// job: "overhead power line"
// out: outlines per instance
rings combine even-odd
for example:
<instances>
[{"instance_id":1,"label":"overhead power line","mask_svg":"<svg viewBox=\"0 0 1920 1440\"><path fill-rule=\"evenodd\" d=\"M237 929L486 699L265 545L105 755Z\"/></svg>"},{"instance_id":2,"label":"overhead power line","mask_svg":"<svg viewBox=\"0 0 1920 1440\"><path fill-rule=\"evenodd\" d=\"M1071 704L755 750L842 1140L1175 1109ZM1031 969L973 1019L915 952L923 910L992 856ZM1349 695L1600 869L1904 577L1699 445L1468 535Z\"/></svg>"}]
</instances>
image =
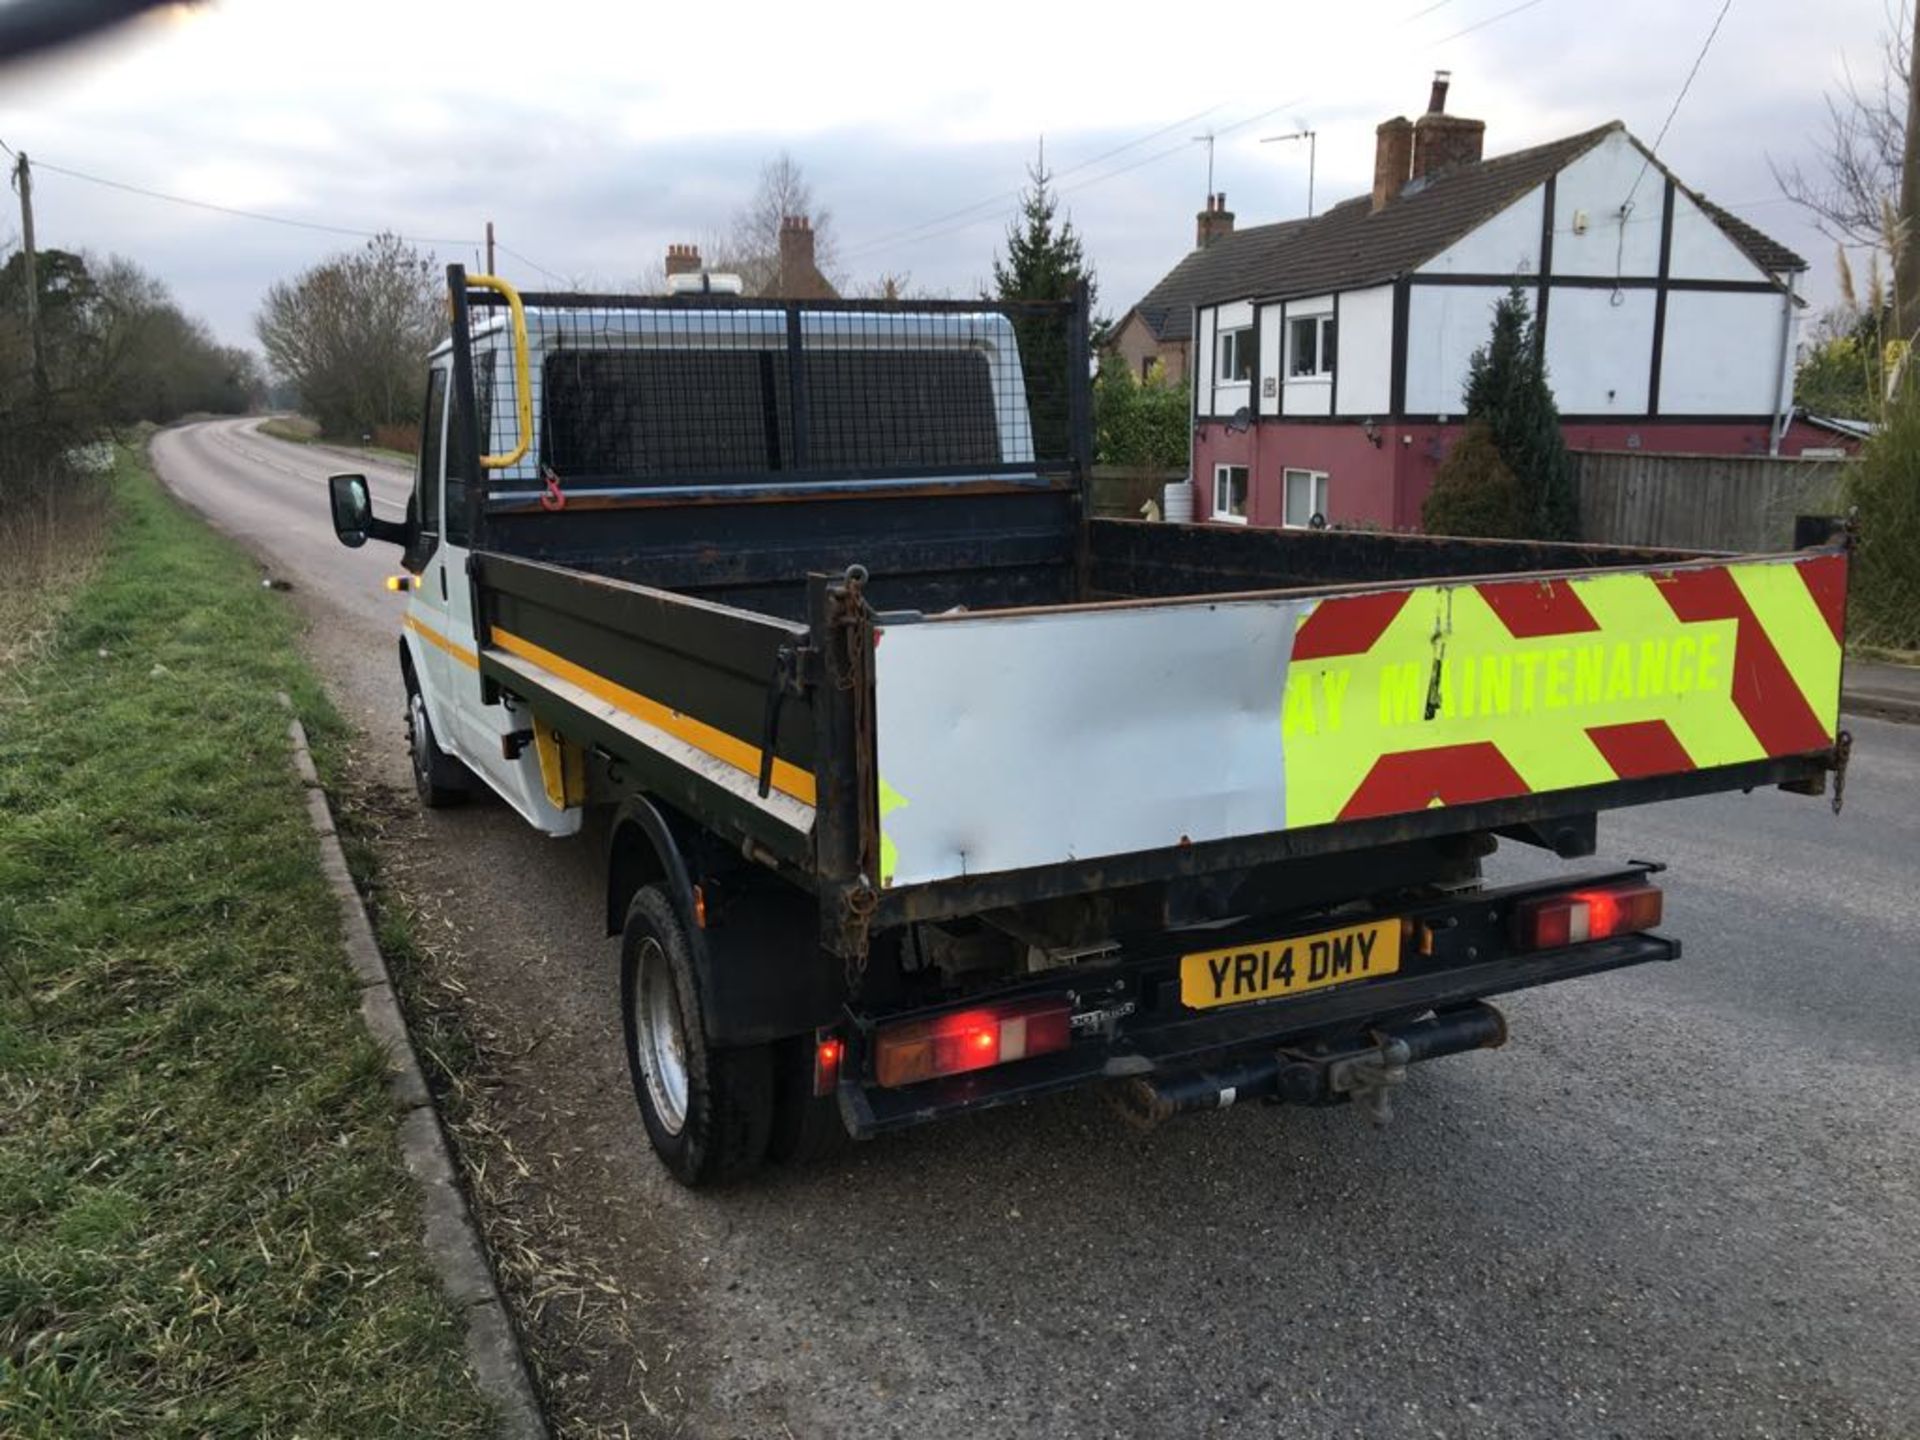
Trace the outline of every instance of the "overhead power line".
<instances>
[{"instance_id":1,"label":"overhead power line","mask_svg":"<svg viewBox=\"0 0 1920 1440\"><path fill-rule=\"evenodd\" d=\"M971 227L987 216L983 214L1020 197L1022 191L1018 187L870 241L862 242L843 251L843 258L849 259L891 245L918 245ZM1181 118L1058 173L1054 179L1082 170L1189 124L1221 108L1217 104L1195 114ZM1074 194L1180 153L1190 153L1190 141L1184 141L1077 184L1057 187L1057 194ZM1545 0L1524 0L1519 4L1474 23L1433 42L1437 48L1538 6ZM1305 103L1310 97L1300 97L1213 131L1216 138ZM1444 7L1452 0L1435 0L1404 18L1399 24L1406 25Z\"/></svg>"},{"instance_id":2,"label":"overhead power line","mask_svg":"<svg viewBox=\"0 0 1920 1440\"><path fill-rule=\"evenodd\" d=\"M1723 0L1715 19L1670 107L1621 208L1623 216L1630 210L1634 196L1658 152L1670 127L1701 68L1705 58L1716 38L1733 0Z\"/></svg>"},{"instance_id":3,"label":"overhead power line","mask_svg":"<svg viewBox=\"0 0 1920 1440\"><path fill-rule=\"evenodd\" d=\"M1433 43L1437 47L1459 39L1530 9L1544 1L1542 0L1524 0L1521 4L1476 22L1452 33Z\"/></svg>"},{"instance_id":4,"label":"overhead power line","mask_svg":"<svg viewBox=\"0 0 1920 1440\"><path fill-rule=\"evenodd\" d=\"M557 285L564 285L568 283L566 279L523 254L499 241L496 236L495 245L499 251L536 271Z\"/></svg>"},{"instance_id":5,"label":"overhead power line","mask_svg":"<svg viewBox=\"0 0 1920 1440\"><path fill-rule=\"evenodd\" d=\"M1056 187L1056 193L1062 196L1079 193L1177 154L1190 153L1192 139L1183 140L1123 165L1070 185ZM1230 134L1303 103L1296 98L1221 127L1213 132L1215 138ZM987 216L979 215L902 240L896 239L897 243L908 246L922 244L969 228ZM1017 199L1021 192L1017 190L986 203L996 206L1008 199ZM1163 134L1191 121L1185 119L1163 127L1154 134ZM1116 147L1104 154L1109 158L1139 142L1130 142L1128 146ZM1098 161L1087 161L1076 165L1072 170L1084 169ZM872 242L858 250L871 249ZM981 207L969 207L970 211Z\"/></svg>"},{"instance_id":6,"label":"overhead power line","mask_svg":"<svg viewBox=\"0 0 1920 1440\"><path fill-rule=\"evenodd\" d=\"M880 237L850 247L841 253L844 259L898 242L979 212L991 210L1019 197L1021 190L1014 188ZM1212 105L1086 159L1055 173L1051 178L1057 179L1080 172L1207 116L1220 108L1223 101Z\"/></svg>"},{"instance_id":7,"label":"overhead power line","mask_svg":"<svg viewBox=\"0 0 1920 1440\"><path fill-rule=\"evenodd\" d=\"M33 163L37 169L147 198L264 223L359 238L374 238L386 232L305 220L255 211L161 191L89 173L36 158ZM460 238L399 235L400 239L421 244L468 247L479 243L471 237Z\"/></svg>"}]
</instances>

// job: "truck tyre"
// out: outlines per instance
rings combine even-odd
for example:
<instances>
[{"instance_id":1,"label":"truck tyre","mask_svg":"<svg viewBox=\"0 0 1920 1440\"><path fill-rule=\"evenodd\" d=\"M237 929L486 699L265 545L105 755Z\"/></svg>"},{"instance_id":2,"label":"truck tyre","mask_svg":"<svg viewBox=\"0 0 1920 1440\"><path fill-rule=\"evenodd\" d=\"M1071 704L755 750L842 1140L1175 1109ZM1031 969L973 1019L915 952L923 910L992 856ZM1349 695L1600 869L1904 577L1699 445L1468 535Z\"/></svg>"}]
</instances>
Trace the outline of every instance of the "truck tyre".
<instances>
[{"instance_id":1,"label":"truck tyre","mask_svg":"<svg viewBox=\"0 0 1920 1440\"><path fill-rule=\"evenodd\" d=\"M621 984L622 1017L631 1082L653 1148L674 1176L690 1188L738 1178L755 1168L766 1155L773 1113L772 1057L767 1045L722 1048L709 1043L687 935L669 897L660 886L642 886L630 904L623 930Z\"/></svg>"},{"instance_id":2,"label":"truck tyre","mask_svg":"<svg viewBox=\"0 0 1920 1440\"><path fill-rule=\"evenodd\" d=\"M777 1043L774 1048L776 1084L769 1158L779 1163L806 1165L831 1159L846 1150L852 1142L835 1097L813 1095L814 1042L811 1036L798 1036Z\"/></svg>"},{"instance_id":3,"label":"truck tyre","mask_svg":"<svg viewBox=\"0 0 1920 1440\"><path fill-rule=\"evenodd\" d=\"M413 776L420 801L427 808L444 808L465 803L470 798L473 776L463 763L441 750L433 733L421 689L409 678L407 689L407 730Z\"/></svg>"}]
</instances>

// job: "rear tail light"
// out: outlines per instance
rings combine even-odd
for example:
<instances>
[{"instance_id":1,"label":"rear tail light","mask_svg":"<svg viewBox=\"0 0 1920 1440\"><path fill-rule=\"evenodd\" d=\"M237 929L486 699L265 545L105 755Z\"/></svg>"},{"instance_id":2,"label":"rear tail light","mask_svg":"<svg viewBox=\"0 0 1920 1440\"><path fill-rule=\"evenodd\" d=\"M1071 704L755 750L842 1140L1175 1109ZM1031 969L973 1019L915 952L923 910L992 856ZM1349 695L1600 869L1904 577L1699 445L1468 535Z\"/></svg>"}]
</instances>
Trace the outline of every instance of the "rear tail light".
<instances>
[{"instance_id":1,"label":"rear tail light","mask_svg":"<svg viewBox=\"0 0 1920 1440\"><path fill-rule=\"evenodd\" d=\"M830 1036L816 1039L814 1055L813 1080L813 1093L815 1097L825 1097L832 1094L837 1086L841 1062L844 1051L844 1042L836 1037Z\"/></svg>"},{"instance_id":2,"label":"rear tail light","mask_svg":"<svg viewBox=\"0 0 1920 1440\"><path fill-rule=\"evenodd\" d=\"M1547 950L1643 931L1658 925L1662 920L1663 894L1658 886L1646 883L1585 890L1521 902L1514 911L1518 945L1525 950Z\"/></svg>"},{"instance_id":3,"label":"rear tail light","mask_svg":"<svg viewBox=\"0 0 1920 1440\"><path fill-rule=\"evenodd\" d=\"M894 1088L934 1078L977 1070L1067 1048L1070 1042L1070 1005L1064 1000L1037 1000L973 1009L926 1020L905 1022L879 1029L874 1046L876 1082L883 1088Z\"/></svg>"}]
</instances>

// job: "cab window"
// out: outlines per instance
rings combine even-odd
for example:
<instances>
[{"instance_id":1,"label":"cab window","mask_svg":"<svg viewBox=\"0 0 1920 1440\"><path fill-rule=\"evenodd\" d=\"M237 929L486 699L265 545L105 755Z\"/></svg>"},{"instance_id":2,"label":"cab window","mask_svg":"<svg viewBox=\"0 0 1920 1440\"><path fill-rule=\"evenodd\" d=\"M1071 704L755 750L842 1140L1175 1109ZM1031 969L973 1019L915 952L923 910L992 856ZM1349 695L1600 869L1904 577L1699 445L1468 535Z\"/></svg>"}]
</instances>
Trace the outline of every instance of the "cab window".
<instances>
[{"instance_id":1,"label":"cab window","mask_svg":"<svg viewBox=\"0 0 1920 1440\"><path fill-rule=\"evenodd\" d=\"M410 503L411 517L415 522L415 539L406 560L410 569L421 570L438 547L440 527L440 498L442 467L442 440L446 410L449 372L444 368L435 368L431 370L424 414L413 498Z\"/></svg>"},{"instance_id":2,"label":"cab window","mask_svg":"<svg viewBox=\"0 0 1920 1440\"><path fill-rule=\"evenodd\" d=\"M450 392L453 417L446 436L445 509L445 538L450 545L465 547L471 543L468 508L470 483L477 465L472 449L477 438L482 454L491 453L491 424L493 389L493 351L483 349L474 354L473 381L478 427L469 422L461 406L457 388Z\"/></svg>"}]
</instances>

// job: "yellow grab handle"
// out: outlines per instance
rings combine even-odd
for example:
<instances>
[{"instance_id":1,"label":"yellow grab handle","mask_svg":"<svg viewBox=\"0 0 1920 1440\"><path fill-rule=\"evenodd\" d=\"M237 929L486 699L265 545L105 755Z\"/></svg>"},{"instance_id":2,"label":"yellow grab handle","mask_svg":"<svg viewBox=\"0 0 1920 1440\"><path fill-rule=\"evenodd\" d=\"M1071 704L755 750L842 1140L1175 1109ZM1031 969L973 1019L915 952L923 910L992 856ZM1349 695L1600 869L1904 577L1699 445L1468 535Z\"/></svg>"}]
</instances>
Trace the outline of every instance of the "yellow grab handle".
<instances>
[{"instance_id":1,"label":"yellow grab handle","mask_svg":"<svg viewBox=\"0 0 1920 1440\"><path fill-rule=\"evenodd\" d=\"M518 445L505 454L481 456L480 465L487 469L502 469L512 466L525 457L531 447L533 436L533 426L527 332L524 309L519 294L511 284L498 277L487 275L468 275L465 280L468 286L492 290L504 298L509 308L512 330L512 352L514 357Z\"/></svg>"}]
</instances>

